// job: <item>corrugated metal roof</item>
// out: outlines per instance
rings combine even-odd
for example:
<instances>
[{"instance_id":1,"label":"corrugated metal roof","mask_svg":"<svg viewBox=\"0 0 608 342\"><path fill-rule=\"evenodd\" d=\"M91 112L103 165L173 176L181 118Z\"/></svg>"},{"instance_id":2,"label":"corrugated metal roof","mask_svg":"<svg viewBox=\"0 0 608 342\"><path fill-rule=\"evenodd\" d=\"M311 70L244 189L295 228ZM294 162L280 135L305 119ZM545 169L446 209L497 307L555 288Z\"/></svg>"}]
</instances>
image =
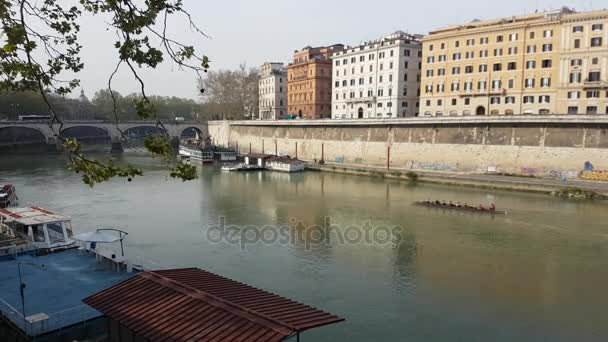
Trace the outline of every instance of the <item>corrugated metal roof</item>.
<instances>
[{"instance_id":1,"label":"corrugated metal roof","mask_svg":"<svg viewBox=\"0 0 608 342\"><path fill-rule=\"evenodd\" d=\"M199 269L180 269L140 273L137 276L85 299L84 302L127 327L139 335L154 341L169 339L177 341L280 341L301 331L342 321L344 319L317 309L215 274Z\"/></svg>"}]
</instances>

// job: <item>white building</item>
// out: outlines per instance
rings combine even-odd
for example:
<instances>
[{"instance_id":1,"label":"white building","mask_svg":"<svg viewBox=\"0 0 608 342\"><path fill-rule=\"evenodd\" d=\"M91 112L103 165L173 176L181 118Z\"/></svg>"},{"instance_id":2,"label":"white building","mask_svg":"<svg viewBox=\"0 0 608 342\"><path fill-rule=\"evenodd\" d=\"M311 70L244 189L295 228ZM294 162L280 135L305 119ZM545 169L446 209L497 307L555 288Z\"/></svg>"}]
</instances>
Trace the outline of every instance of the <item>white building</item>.
<instances>
[{"instance_id":1,"label":"white building","mask_svg":"<svg viewBox=\"0 0 608 342\"><path fill-rule=\"evenodd\" d=\"M336 119L355 118L381 118L417 116L419 111L420 82L422 47L420 42L421 36L406 34L400 30L377 41L366 42L358 46L349 47L342 52L338 52L331 57L333 63L332 92L332 118Z\"/></svg>"},{"instance_id":2,"label":"white building","mask_svg":"<svg viewBox=\"0 0 608 342\"><path fill-rule=\"evenodd\" d=\"M282 63L267 62L262 65L260 69L259 92L259 116L261 120L276 120L281 118L287 114L287 70Z\"/></svg>"}]
</instances>

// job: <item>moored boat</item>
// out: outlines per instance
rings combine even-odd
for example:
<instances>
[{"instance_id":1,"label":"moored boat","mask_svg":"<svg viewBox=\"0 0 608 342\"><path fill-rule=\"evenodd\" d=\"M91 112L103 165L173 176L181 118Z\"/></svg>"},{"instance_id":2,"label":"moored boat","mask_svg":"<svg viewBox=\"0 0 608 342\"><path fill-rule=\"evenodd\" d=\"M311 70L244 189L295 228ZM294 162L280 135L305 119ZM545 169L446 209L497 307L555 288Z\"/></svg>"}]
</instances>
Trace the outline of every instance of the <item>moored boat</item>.
<instances>
[{"instance_id":1,"label":"moored boat","mask_svg":"<svg viewBox=\"0 0 608 342\"><path fill-rule=\"evenodd\" d=\"M8 208L0 209L0 224L6 225L14 233L15 237L25 241L43 253L47 253L76 247L75 241L72 238L72 227L70 218L39 207L25 207L21 208Z\"/></svg>"},{"instance_id":2,"label":"moored boat","mask_svg":"<svg viewBox=\"0 0 608 342\"><path fill-rule=\"evenodd\" d=\"M441 203L422 201L412 203L415 205L423 207L432 208L464 212L497 215L506 215L508 211L500 210L493 210L489 208L478 208L469 206L457 205L441 204Z\"/></svg>"}]
</instances>

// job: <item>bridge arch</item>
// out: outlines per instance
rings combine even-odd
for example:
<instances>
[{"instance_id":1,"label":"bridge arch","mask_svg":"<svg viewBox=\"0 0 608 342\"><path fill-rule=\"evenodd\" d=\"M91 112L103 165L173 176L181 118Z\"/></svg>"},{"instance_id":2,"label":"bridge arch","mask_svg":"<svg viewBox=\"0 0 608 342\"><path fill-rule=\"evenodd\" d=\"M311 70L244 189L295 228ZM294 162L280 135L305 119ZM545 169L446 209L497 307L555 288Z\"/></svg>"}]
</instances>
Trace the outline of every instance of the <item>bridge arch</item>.
<instances>
[{"instance_id":1,"label":"bridge arch","mask_svg":"<svg viewBox=\"0 0 608 342\"><path fill-rule=\"evenodd\" d=\"M105 128L101 127L91 126L81 125L83 126L72 126L65 128L61 131L60 135L65 138L78 138L82 139L93 138L97 139L102 138L106 138L110 139L111 135L109 131Z\"/></svg>"},{"instance_id":2,"label":"bridge arch","mask_svg":"<svg viewBox=\"0 0 608 342\"><path fill-rule=\"evenodd\" d=\"M165 129L150 125L141 125L139 126L132 126L128 128L123 130L123 132L126 138L143 138L152 135L156 134L169 135L169 134Z\"/></svg>"},{"instance_id":3,"label":"bridge arch","mask_svg":"<svg viewBox=\"0 0 608 342\"><path fill-rule=\"evenodd\" d=\"M27 144L47 143L47 135L41 130L37 128L30 127L16 126L9 126L5 127L0 127L0 145Z\"/></svg>"},{"instance_id":4,"label":"bridge arch","mask_svg":"<svg viewBox=\"0 0 608 342\"><path fill-rule=\"evenodd\" d=\"M195 126L190 126L192 127L187 127L182 129L179 132L179 136L178 136L180 140L187 139L199 138L200 139L206 136L206 134L199 128Z\"/></svg>"}]
</instances>

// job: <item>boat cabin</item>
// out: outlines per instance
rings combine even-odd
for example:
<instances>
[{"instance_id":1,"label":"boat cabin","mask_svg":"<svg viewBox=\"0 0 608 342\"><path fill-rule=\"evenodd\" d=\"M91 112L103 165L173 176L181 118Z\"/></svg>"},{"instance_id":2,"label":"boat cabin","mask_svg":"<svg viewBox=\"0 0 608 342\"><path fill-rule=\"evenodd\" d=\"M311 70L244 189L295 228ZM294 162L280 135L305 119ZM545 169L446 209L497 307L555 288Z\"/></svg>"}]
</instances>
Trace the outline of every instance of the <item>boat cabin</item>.
<instances>
[{"instance_id":1,"label":"boat cabin","mask_svg":"<svg viewBox=\"0 0 608 342\"><path fill-rule=\"evenodd\" d=\"M0 209L0 222L9 227L14 233L18 237L30 243L39 249L45 252L51 252L63 249L70 248L76 242L71 239L72 234L71 218L60 215L39 207L25 207L23 208L10 208Z\"/></svg>"},{"instance_id":2,"label":"boat cabin","mask_svg":"<svg viewBox=\"0 0 608 342\"><path fill-rule=\"evenodd\" d=\"M244 156L244 164L257 166L261 168L265 168L268 160L274 157L273 155L263 154L248 154Z\"/></svg>"},{"instance_id":3,"label":"boat cabin","mask_svg":"<svg viewBox=\"0 0 608 342\"><path fill-rule=\"evenodd\" d=\"M268 160L266 167L270 170L284 172L297 172L304 171L305 167L305 163L302 161L297 159L293 159L288 157L275 157Z\"/></svg>"}]
</instances>

